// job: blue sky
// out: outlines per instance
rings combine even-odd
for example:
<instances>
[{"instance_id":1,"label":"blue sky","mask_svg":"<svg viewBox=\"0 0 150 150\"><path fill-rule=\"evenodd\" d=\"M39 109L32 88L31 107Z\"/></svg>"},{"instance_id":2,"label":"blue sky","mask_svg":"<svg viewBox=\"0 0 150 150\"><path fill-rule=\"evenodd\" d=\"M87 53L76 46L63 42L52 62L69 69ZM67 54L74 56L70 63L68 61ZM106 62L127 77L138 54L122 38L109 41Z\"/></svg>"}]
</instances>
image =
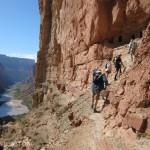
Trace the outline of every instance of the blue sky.
<instances>
[{"instance_id":1,"label":"blue sky","mask_svg":"<svg viewBox=\"0 0 150 150\"><path fill-rule=\"evenodd\" d=\"M39 49L39 34L40 18L39 13L38 0L0 0L0 54L5 54L9 56L21 57L30 58L36 58L36 54Z\"/></svg>"}]
</instances>

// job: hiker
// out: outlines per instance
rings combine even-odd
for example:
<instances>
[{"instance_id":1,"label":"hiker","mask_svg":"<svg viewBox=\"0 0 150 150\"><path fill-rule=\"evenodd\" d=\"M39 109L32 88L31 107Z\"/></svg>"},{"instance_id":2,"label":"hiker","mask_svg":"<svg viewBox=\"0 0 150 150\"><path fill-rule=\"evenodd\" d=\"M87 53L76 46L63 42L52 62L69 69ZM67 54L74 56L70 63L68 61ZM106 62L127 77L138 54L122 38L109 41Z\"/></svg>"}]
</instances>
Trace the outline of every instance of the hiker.
<instances>
[{"instance_id":1,"label":"hiker","mask_svg":"<svg viewBox=\"0 0 150 150\"><path fill-rule=\"evenodd\" d=\"M122 74L122 69L121 71L122 66L125 68L122 61L121 54L120 54L116 56L113 61L115 66L116 72L114 79L115 80L117 80L118 73L120 78L120 74Z\"/></svg>"},{"instance_id":2,"label":"hiker","mask_svg":"<svg viewBox=\"0 0 150 150\"><path fill-rule=\"evenodd\" d=\"M110 74L112 69L111 58L108 58L107 63L106 61L105 68L106 78L108 79L109 74Z\"/></svg>"},{"instance_id":3,"label":"hiker","mask_svg":"<svg viewBox=\"0 0 150 150\"><path fill-rule=\"evenodd\" d=\"M128 54L132 55L131 56L132 61L133 61L133 57L136 47L137 49L137 45L136 41L135 41L132 39L131 38L128 48Z\"/></svg>"},{"instance_id":4,"label":"hiker","mask_svg":"<svg viewBox=\"0 0 150 150\"><path fill-rule=\"evenodd\" d=\"M106 82L105 84L106 80L105 81L104 77L101 71L100 71L96 69L94 70L93 71L93 75L92 90L92 106L91 104L92 110L94 107L94 112L97 112L96 108L97 106L100 95L100 92L106 88ZM95 106L94 104L95 101Z\"/></svg>"}]
</instances>

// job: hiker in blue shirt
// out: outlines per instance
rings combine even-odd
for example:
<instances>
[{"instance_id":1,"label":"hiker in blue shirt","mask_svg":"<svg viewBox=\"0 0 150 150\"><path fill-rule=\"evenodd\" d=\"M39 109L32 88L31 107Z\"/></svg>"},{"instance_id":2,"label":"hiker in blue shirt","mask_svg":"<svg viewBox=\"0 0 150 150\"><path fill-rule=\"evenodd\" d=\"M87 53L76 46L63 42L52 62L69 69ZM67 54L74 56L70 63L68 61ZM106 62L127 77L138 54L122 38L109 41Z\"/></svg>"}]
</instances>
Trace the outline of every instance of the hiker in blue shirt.
<instances>
[{"instance_id":1,"label":"hiker in blue shirt","mask_svg":"<svg viewBox=\"0 0 150 150\"><path fill-rule=\"evenodd\" d=\"M92 89L92 106L91 106L93 110L94 108L94 112L97 112L96 108L97 106L100 95L100 92L106 88L106 85L108 81L107 82L106 76L103 75L102 72L96 69L94 71L93 69L93 74Z\"/></svg>"}]
</instances>

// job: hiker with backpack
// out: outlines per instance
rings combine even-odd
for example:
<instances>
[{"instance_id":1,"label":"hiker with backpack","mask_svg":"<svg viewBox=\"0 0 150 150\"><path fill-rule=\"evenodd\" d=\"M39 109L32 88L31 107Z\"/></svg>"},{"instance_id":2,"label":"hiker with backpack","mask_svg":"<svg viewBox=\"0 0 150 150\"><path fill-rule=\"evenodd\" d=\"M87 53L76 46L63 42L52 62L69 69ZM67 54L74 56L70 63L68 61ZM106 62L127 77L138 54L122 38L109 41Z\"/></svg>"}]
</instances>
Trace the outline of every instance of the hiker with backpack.
<instances>
[{"instance_id":1,"label":"hiker with backpack","mask_svg":"<svg viewBox=\"0 0 150 150\"><path fill-rule=\"evenodd\" d=\"M93 110L94 108L94 112L97 112L96 108L97 106L100 95L100 92L106 88L106 83L107 85L106 81L107 82L105 78L104 79L104 74L102 74L102 72L97 69L95 69L93 70L93 74L92 89L92 104L91 106Z\"/></svg>"},{"instance_id":2,"label":"hiker with backpack","mask_svg":"<svg viewBox=\"0 0 150 150\"><path fill-rule=\"evenodd\" d=\"M109 74L110 74L112 69L111 58L108 58L107 62L105 64L105 68L106 78L108 79Z\"/></svg>"},{"instance_id":3,"label":"hiker with backpack","mask_svg":"<svg viewBox=\"0 0 150 150\"><path fill-rule=\"evenodd\" d=\"M136 47L137 49L137 44L135 40L131 39L128 47L128 54L132 55L131 56L132 61L133 61L133 57Z\"/></svg>"},{"instance_id":4,"label":"hiker with backpack","mask_svg":"<svg viewBox=\"0 0 150 150\"><path fill-rule=\"evenodd\" d=\"M125 69L123 62L122 61L121 54L120 54L116 56L113 61L115 66L116 72L114 79L114 80L118 80L117 79L118 74L120 78L120 74L122 74L122 69L121 71L122 67L122 65Z\"/></svg>"}]
</instances>

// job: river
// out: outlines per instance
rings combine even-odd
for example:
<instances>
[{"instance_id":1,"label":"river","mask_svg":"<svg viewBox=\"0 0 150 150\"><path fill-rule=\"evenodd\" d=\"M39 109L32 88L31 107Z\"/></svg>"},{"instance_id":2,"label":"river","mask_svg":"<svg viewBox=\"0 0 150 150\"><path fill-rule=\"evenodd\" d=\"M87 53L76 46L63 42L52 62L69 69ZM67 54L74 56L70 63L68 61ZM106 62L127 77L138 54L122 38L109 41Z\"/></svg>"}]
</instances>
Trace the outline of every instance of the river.
<instances>
[{"instance_id":1,"label":"river","mask_svg":"<svg viewBox=\"0 0 150 150\"><path fill-rule=\"evenodd\" d=\"M0 117L11 116L15 116L27 113L29 111L27 107L28 106L26 106L22 104L22 100L18 100L13 98L9 93L10 92L7 92L3 94L0 98Z\"/></svg>"}]
</instances>

